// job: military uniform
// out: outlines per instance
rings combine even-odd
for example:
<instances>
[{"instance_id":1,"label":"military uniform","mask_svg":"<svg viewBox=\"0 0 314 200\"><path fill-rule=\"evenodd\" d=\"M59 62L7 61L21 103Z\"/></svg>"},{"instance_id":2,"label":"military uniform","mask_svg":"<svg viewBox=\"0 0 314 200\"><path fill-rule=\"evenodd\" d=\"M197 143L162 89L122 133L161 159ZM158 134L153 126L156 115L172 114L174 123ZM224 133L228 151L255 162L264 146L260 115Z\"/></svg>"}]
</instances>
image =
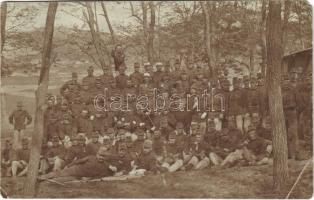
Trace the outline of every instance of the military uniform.
<instances>
[{"instance_id":1,"label":"military uniform","mask_svg":"<svg viewBox=\"0 0 314 200\"><path fill-rule=\"evenodd\" d=\"M283 102L283 106L285 117L288 140L288 144L289 156L290 158L294 159L298 156L299 146L298 127L297 120L297 100L300 96L295 89L290 84L288 79L285 79L283 85L282 90Z\"/></svg>"},{"instance_id":2,"label":"military uniform","mask_svg":"<svg viewBox=\"0 0 314 200\"><path fill-rule=\"evenodd\" d=\"M26 125L28 125L32 122L32 118L28 111L24 110L22 107L22 102L18 102L17 106L18 108L18 109L12 112L9 117L9 123L13 125L14 127L14 136L13 145L15 149L18 148L20 141L21 143L21 138L24 137L24 131L26 127Z\"/></svg>"}]
</instances>

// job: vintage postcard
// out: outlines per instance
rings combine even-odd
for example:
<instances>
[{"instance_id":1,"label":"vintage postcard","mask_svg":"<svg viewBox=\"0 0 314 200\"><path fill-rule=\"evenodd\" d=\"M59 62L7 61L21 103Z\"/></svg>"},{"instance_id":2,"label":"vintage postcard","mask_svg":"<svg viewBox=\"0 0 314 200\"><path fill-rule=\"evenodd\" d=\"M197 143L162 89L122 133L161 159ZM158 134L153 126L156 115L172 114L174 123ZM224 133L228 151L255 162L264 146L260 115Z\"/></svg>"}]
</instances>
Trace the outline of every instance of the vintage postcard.
<instances>
[{"instance_id":1,"label":"vintage postcard","mask_svg":"<svg viewBox=\"0 0 314 200\"><path fill-rule=\"evenodd\" d=\"M1 197L6 198L194 198L273 199L296 198L309 199L313 196L312 71L312 8L310 2L303 0L252 0L218 1L51 1L42 2L2 1L1 8Z\"/></svg>"}]
</instances>

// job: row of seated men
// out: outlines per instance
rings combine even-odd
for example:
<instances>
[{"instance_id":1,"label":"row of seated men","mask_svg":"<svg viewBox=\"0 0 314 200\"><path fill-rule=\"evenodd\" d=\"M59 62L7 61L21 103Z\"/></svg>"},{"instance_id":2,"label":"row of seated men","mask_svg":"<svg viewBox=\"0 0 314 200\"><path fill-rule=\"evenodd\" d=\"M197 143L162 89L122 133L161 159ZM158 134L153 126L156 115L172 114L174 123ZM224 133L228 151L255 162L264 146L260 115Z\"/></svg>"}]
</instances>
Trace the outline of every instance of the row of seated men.
<instances>
[{"instance_id":1,"label":"row of seated men","mask_svg":"<svg viewBox=\"0 0 314 200\"><path fill-rule=\"evenodd\" d=\"M173 172L180 170L198 170L213 166L228 167L236 165L255 165L268 164L272 149L271 141L264 138L267 128L257 128L250 126L246 137L236 128L235 121L231 120L226 128L220 131L216 131L214 123L210 123L203 135L196 126L196 132L190 134L186 133L182 123L177 123L175 130L168 133L168 135L163 135L161 130L153 130L146 132L140 128L133 133L128 132L123 126L117 129L109 128L103 137L97 130L88 138L84 133L80 133L66 141L62 141L55 135L43 148L39 171L42 179L64 177L66 176L79 178L84 177L99 177L130 174L133 175L139 174ZM15 151L13 156L10 139L5 142L6 146L2 153L2 170L6 175L19 176L24 176L27 172L30 153L28 138L22 139L22 148Z\"/></svg>"}]
</instances>

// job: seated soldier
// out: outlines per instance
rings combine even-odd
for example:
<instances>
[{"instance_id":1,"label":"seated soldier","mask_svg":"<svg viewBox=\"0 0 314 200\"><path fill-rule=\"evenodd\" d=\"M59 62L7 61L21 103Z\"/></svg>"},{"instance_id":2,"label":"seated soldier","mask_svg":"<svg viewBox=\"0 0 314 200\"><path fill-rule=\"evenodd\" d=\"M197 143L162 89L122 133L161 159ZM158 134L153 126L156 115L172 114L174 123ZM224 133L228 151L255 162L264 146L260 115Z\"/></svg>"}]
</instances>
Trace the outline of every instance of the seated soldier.
<instances>
[{"instance_id":1,"label":"seated soldier","mask_svg":"<svg viewBox=\"0 0 314 200\"><path fill-rule=\"evenodd\" d=\"M262 138L257 135L256 130L255 128L249 127L248 134L248 140L244 142L243 153L244 158L248 163L250 165L259 165L268 164L270 155L272 150L272 147L271 142L268 142Z\"/></svg>"},{"instance_id":2,"label":"seated soldier","mask_svg":"<svg viewBox=\"0 0 314 200\"><path fill-rule=\"evenodd\" d=\"M153 141L152 139L153 145L153 150L156 155L156 159L159 161L161 161L163 158L163 154L165 150L165 146L166 142L164 138L161 137L161 132L159 130L155 130L157 131L154 131L153 136Z\"/></svg>"},{"instance_id":3,"label":"seated soldier","mask_svg":"<svg viewBox=\"0 0 314 200\"><path fill-rule=\"evenodd\" d=\"M239 151L240 145L242 143L243 137L242 139L242 134L239 129L236 128L235 120L229 120L228 123L228 128L226 128L221 131L217 132L215 141L216 140L215 144L213 144L213 148L211 153L210 151L210 159L215 165L228 166L235 162L234 161L232 161L238 157L242 158L242 151Z\"/></svg>"},{"instance_id":4,"label":"seated soldier","mask_svg":"<svg viewBox=\"0 0 314 200\"><path fill-rule=\"evenodd\" d=\"M60 144L60 141L58 137L56 136L55 135L52 139L52 146L48 147L47 151L44 153L43 157L40 161L40 166L39 173L41 174L45 174L49 171L58 171L62 169L64 165L64 159L63 161L64 155L66 150L63 145Z\"/></svg>"},{"instance_id":5,"label":"seated soldier","mask_svg":"<svg viewBox=\"0 0 314 200\"><path fill-rule=\"evenodd\" d=\"M12 176L14 177L18 176L22 176L26 175L28 168L28 164L30 156L29 141L27 138L23 138L22 141L22 148L17 150L15 159L13 159L12 164ZM20 172L21 173L17 174L19 170Z\"/></svg>"},{"instance_id":6,"label":"seated soldier","mask_svg":"<svg viewBox=\"0 0 314 200\"><path fill-rule=\"evenodd\" d=\"M66 166L71 163L76 159L80 159L90 155L93 155L93 152L88 151L88 150L86 147L86 139L83 134L79 133L77 136L73 138L73 142L72 146L68 149L64 157L65 162L65 166Z\"/></svg>"},{"instance_id":7,"label":"seated soldier","mask_svg":"<svg viewBox=\"0 0 314 200\"><path fill-rule=\"evenodd\" d=\"M198 134L194 136L190 139L192 140L188 148L190 150L189 154L184 156L185 158L185 164L186 162L184 169L186 170L193 169L200 170L198 169L203 169L209 166L210 162L210 159L206 156L209 155L210 149L210 144L208 143L204 140L204 136L200 134Z\"/></svg>"},{"instance_id":8,"label":"seated soldier","mask_svg":"<svg viewBox=\"0 0 314 200\"><path fill-rule=\"evenodd\" d=\"M112 176L113 174L112 170L109 168L109 164L107 161L107 157L110 156L108 151L105 147L101 147L98 151L96 155L90 155L86 157L78 159L74 161L66 168L60 171L55 171L39 177L40 180L51 179L57 178L60 177L68 177L79 178L86 177L99 178L101 177Z\"/></svg>"},{"instance_id":9,"label":"seated soldier","mask_svg":"<svg viewBox=\"0 0 314 200\"><path fill-rule=\"evenodd\" d=\"M152 141L150 140L145 140L145 142L143 144L141 153L139 155L135 161L135 166L129 174L132 175L144 175L157 172L157 164L156 157L153 151L152 150Z\"/></svg>"},{"instance_id":10,"label":"seated soldier","mask_svg":"<svg viewBox=\"0 0 314 200\"><path fill-rule=\"evenodd\" d=\"M185 147L187 144L179 140L179 139L173 131L169 136L169 140L168 144L166 144L165 148L163 164L160 166L166 169L170 172L174 172L180 169L183 165L183 151Z\"/></svg>"},{"instance_id":11,"label":"seated soldier","mask_svg":"<svg viewBox=\"0 0 314 200\"><path fill-rule=\"evenodd\" d=\"M13 152L12 144L11 140L6 140L5 142L5 146L1 153L1 176L10 176L11 170L12 161L13 157Z\"/></svg>"},{"instance_id":12,"label":"seated soldier","mask_svg":"<svg viewBox=\"0 0 314 200\"><path fill-rule=\"evenodd\" d=\"M98 131L94 131L91 137L90 142L86 145L86 149L88 153L89 151L92 155L96 155L96 152L97 154L99 148L101 145L101 143L99 141L99 133Z\"/></svg>"},{"instance_id":13,"label":"seated soldier","mask_svg":"<svg viewBox=\"0 0 314 200\"><path fill-rule=\"evenodd\" d=\"M113 171L117 172L115 174L116 176L120 175L124 175L128 174L131 170L132 163L134 159L132 158L130 154L127 150L127 146L126 143L120 143L118 149L118 153L113 163L109 163L111 164L110 168L113 169L113 167L117 168Z\"/></svg>"}]
</instances>

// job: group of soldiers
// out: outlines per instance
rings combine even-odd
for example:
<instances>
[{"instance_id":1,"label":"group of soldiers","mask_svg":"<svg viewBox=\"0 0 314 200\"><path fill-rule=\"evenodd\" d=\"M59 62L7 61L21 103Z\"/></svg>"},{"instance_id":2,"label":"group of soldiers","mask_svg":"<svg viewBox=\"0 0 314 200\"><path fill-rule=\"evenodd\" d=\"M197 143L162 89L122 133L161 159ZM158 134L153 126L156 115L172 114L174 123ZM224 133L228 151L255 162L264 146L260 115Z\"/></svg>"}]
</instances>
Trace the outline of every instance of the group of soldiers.
<instances>
[{"instance_id":1,"label":"group of soldiers","mask_svg":"<svg viewBox=\"0 0 314 200\"><path fill-rule=\"evenodd\" d=\"M93 67L87 68L87 75L79 83L77 73L72 72L72 79L61 86L59 95L47 94L47 107L44 114L44 140L40 168L41 178L46 179L66 176L77 177L97 177L127 174L141 174L171 172L182 170L203 169L210 166L230 167L236 165L259 165L269 163L272 153L272 124L269 116L268 99L265 81L259 73L256 77L233 78L230 82L227 71L215 79L209 79L210 75L207 68L202 65L189 64L186 69L182 69L180 63L176 62L172 70L169 64L156 63L154 66L146 62L142 73L140 63L134 63L134 72L128 76L124 65L119 67L118 75L114 76L105 68L103 75L95 76ZM311 137L312 118L311 81L311 73L302 78L292 70L290 75L282 78L283 103L288 139L289 158L299 159L299 138ZM139 95L152 96L155 89L164 98L169 98L175 94L181 96L189 94L200 95L207 89L215 97L208 103L210 109L200 108L200 99L194 98L190 101L181 101L182 106L192 105L190 110L171 110L164 108L154 110L144 109L138 109L134 98L128 102L131 109L127 111L100 110L95 107L95 96L106 93L109 101L115 101L114 96ZM5 147L2 158L2 168L9 169L6 173L16 176L21 176L27 173L29 157L29 143L27 138L21 139L22 148L17 148L15 156L10 156L10 151L12 144L10 140L6 141ZM31 116L22 108L19 102L18 112L14 111L10 117L10 121L18 132L24 129L26 124L31 123ZM20 122L24 125L21 129L15 124ZM24 113L22 118L18 113Z\"/></svg>"}]
</instances>

